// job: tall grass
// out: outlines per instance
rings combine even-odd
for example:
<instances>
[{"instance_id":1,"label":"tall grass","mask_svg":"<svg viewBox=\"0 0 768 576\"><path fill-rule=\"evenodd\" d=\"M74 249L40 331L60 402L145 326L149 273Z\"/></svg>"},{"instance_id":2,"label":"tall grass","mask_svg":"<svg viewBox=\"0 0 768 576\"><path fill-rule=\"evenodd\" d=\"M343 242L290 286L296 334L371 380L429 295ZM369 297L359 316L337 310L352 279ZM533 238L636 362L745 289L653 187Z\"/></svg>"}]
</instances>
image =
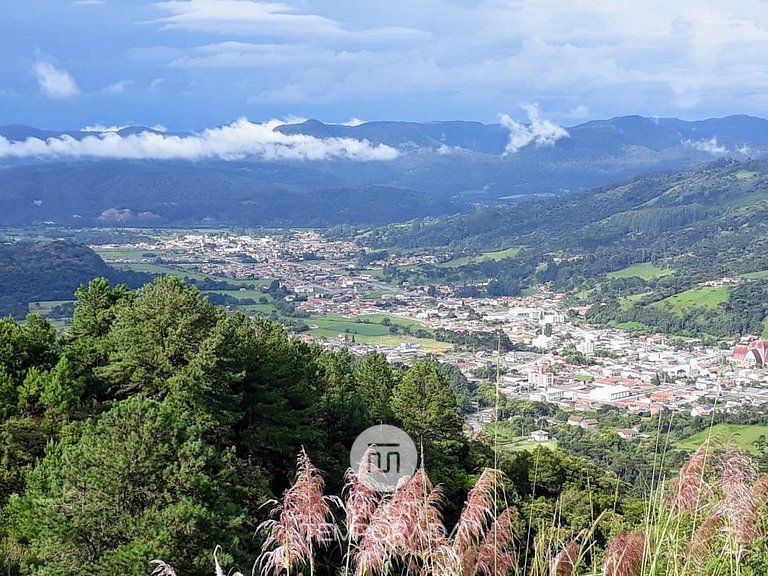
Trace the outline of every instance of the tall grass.
<instances>
[{"instance_id":1,"label":"tall grass","mask_svg":"<svg viewBox=\"0 0 768 576\"><path fill-rule=\"evenodd\" d=\"M489 576L513 574L523 576L691 576L706 575L743 576L762 574L744 569L751 555L767 554L764 523L768 506L768 475L758 473L749 457L733 448L716 446L711 441L692 454L675 478L659 482L648 497L644 523L629 531L620 529L606 545L599 549L595 532L605 521L606 512L593 520L592 525L566 540L555 517L549 525L541 524L528 552L523 521L517 509L506 501L503 473L491 467L484 470L466 498L458 522L449 530L441 517L442 487L433 485L424 469L418 469L412 477L405 477L392 493L374 492L365 482L364 470L348 470L343 500L323 494L324 480L303 450L298 456L296 481L273 506L272 518L259 527L265 537L263 550L252 571L268 575L314 574L317 551L334 543L344 548L343 564L332 571L351 576L406 575L433 576ZM176 576L171 566L156 560L154 576ZM215 575L224 574L214 553Z\"/></svg>"}]
</instances>

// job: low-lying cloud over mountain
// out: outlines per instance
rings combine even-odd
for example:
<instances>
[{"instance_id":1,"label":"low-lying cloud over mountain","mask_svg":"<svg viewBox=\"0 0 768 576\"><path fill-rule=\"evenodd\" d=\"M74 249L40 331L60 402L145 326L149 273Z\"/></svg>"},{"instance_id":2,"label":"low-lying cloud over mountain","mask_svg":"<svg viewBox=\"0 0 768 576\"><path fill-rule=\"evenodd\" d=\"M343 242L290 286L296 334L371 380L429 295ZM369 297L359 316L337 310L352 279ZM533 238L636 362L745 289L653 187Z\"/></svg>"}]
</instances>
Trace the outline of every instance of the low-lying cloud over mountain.
<instances>
[{"instance_id":1,"label":"low-lying cloud over mountain","mask_svg":"<svg viewBox=\"0 0 768 576\"><path fill-rule=\"evenodd\" d=\"M0 158L48 158L61 159L100 158L146 160L200 160L207 159L240 160L252 157L265 160L316 160L343 159L361 161L381 161L392 160L398 156L398 150L384 144L371 144L364 140L349 138L320 138L304 134L285 134L274 129L284 123L277 120L260 123L254 123L242 118L230 124L190 135L172 135L149 129L137 132L126 131L116 127L97 132L92 126L81 138L68 134L43 139L32 137L21 140L10 140L0 135Z\"/></svg>"},{"instance_id":2,"label":"low-lying cloud over mountain","mask_svg":"<svg viewBox=\"0 0 768 576\"><path fill-rule=\"evenodd\" d=\"M500 114L500 123L510 131L509 141L505 149L505 154L514 154L524 147L532 143L539 145L552 145L560 139L569 136L568 131L552 121L542 118L538 106L534 104L521 106L527 113L529 124L525 125L517 122L506 114Z\"/></svg>"},{"instance_id":3,"label":"low-lying cloud over mountain","mask_svg":"<svg viewBox=\"0 0 768 576\"><path fill-rule=\"evenodd\" d=\"M503 116L498 124L458 121L420 123L379 121L326 124L316 120L256 123L243 119L224 126L195 133L177 133L143 127L95 126L73 132L47 131L20 125L0 126L0 224L11 225L46 222L77 224L193 225L203 223L247 225L322 225L342 223L381 223L418 217L454 213L483 203L504 203L533 195L566 193L613 184L646 173L679 169L725 156L737 159L768 157L768 121L745 115L691 122L670 118L619 117L563 127L544 117L533 104L524 108L529 118L526 124Z\"/></svg>"}]
</instances>

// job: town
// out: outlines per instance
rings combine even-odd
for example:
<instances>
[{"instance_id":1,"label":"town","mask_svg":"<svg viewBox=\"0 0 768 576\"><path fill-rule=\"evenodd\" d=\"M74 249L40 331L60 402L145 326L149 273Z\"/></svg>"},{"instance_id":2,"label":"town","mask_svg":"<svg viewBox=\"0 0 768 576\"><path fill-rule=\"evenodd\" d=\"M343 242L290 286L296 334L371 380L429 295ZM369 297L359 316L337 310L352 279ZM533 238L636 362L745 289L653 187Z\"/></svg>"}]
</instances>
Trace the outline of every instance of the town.
<instances>
[{"instance_id":1,"label":"town","mask_svg":"<svg viewBox=\"0 0 768 576\"><path fill-rule=\"evenodd\" d=\"M139 270L195 273L216 279L238 279L264 286L276 280L285 289L281 299L292 304L303 325L292 328L298 337L328 347L348 347L355 355L379 350L391 361L406 363L429 354L458 367L470 381L494 372L500 393L508 397L556 404L572 411L592 411L608 405L637 415L654 415L663 410L687 412L698 417L746 405L768 403L768 371L764 366L767 344L756 336L710 348L695 340L670 339L662 335L633 334L616 328L591 326L584 321L585 308L568 305L566 294L551 292L545 284L524 297L460 297L455 286L437 283L422 285L393 281L385 275L386 269L436 263L439 257L426 253L387 254L361 263L361 248L350 240L331 240L314 231L297 230L251 235L229 233L163 232L152 241L92 246L113 265ZM479 334L505 336L513 349L505 350L494 344L474 347L458 346L437 334ZM586 428L592 425L588 420L574 423Z\"/></svg>"}]
</instances>

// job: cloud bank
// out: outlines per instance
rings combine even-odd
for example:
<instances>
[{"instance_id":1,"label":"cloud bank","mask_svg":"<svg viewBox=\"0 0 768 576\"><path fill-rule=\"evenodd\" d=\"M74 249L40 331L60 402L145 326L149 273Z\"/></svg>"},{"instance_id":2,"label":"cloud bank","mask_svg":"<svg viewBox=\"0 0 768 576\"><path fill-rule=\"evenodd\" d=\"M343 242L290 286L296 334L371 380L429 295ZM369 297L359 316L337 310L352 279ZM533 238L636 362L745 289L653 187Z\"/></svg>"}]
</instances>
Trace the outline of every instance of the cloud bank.
<instances>
[{"instance_id":1,"label":"cloud bank","mask_svg":"<svg viewBox=\"0 0 768 576\"><path fill-rule=\"evenodd\" d=\"M553 145L562 138L569 137L567 130L561 126L549 120L542 118L537 104L521 105L528 117L529 124L525 125L517 122L505 113L500 116L500 123L511 132L505 149L504 155L514 154L531 143L538 145Z\"/></svg>"},{"instance_id":2,"label":"cloud bank","mask_svg":"<svg viewBox=\"0 0 768 576\"><path fill-rule=\"evenodd\" d=\"M362 161L381 161L392 160L398 156L398 150L382 144L373 145L367 141L348 138L332 138L322 139L306 135L282 134L274 129L285 123L277 120L261 123L254 123L242 118L231 124L187 136L178 136L146 132L128 135L117 134L111 128L77 139L66 135L45 140L32 138L22 141L11 141L0 136L0 158L96 158L162 160L198 160L209 159L238 160L253 158L270 161L289 160L311 161L335 159Z\"/></svg>"},{"instance_id":3,"label":"cloud bank","mask_svg":"<svg viewBox=\"0 0 768 576\"><path fill-rule=\"evenodd\" d=\"M728 151L727 147L719 143L716 137L709 138L711 139L697 141L689 140L685 140L683 143L699 151L705 152L717 156L727 155Z\"/></svg>"},{"instance_id":4,"label":"cloud bank","mask_svg":"<svg viewBox=\"0 0 768 576\"><path fill-rule=\"evenodd\" d=\"M38 60L34 66L34 74L43 93L50 98L61 99L75 96L79 94L79 90L73 77L67 71L58 68L50 62L43 60Z\"/></svg>"}]
</instances>

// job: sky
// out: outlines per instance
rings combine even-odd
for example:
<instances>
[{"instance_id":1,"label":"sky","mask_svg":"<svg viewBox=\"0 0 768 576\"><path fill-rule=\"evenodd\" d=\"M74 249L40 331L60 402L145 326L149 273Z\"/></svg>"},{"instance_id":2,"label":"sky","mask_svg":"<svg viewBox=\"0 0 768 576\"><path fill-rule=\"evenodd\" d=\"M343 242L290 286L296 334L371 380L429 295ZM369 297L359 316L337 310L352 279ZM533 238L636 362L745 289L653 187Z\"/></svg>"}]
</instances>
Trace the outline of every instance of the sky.
<instances>
[{"instance_id":1,"label":"sky","mask_svg":"<svg viewBox=\"0 0 768 576\"><path fill-rule=\"evenodd\" d=\"M475 120L488 123L528 121L532 109L544 121L570 126L592 119L632 114L697 119L735 114L768 115L768 3L764 0L505 0L305 0L301 1L203 0L142 1L138 0L5 0L0 31L0 125L19 123L54 129L133 125L156 126L176 130L201 130L229 124L242 117L260 123L273 119L312 118L338 123L378 120Z\"/></svg>"}]
</instances>

